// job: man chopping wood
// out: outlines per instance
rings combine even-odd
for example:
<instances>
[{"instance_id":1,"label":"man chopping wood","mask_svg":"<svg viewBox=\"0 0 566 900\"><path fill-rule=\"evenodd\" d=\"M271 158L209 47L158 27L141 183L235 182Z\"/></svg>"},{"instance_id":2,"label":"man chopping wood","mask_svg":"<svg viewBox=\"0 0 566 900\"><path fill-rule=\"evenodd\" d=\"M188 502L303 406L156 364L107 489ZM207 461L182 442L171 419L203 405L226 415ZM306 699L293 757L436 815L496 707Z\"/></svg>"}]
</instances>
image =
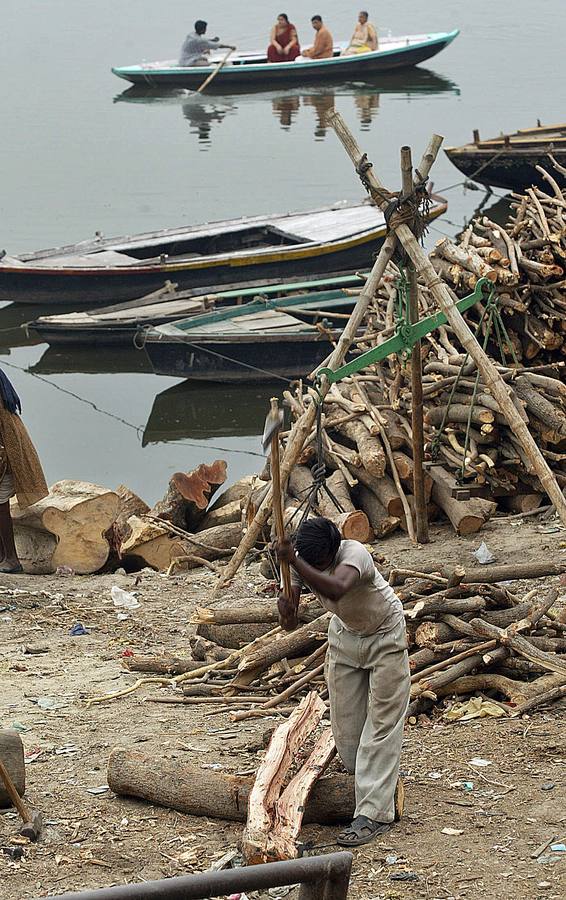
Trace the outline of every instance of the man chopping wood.
<instances>
[{"instance_id":1,"label":"man chopping wood","mask_svg":"<svg viewBox=\"0 0 566 900\"><path fill-rule=\"evenodd\" d=\"M317 596L326 609L334 613L329 626L327 675L332 729L338 752L347 770L355 775L356 808L353 822L338 835L338 844L350 847L365 844L389 829L395 818L395 798L405 717L409 700L410 684L405 623L400 600L375 567L372 557L362 544L354 540L343 540L336 526L327 518L313 518L301 524L293 544L287 540L279 541L277 545L279 561L291 566L291 598L281 594L278 603L281 621L285 628L295 628L301 586L304 582Z\"/></svg>"}]
</instances>

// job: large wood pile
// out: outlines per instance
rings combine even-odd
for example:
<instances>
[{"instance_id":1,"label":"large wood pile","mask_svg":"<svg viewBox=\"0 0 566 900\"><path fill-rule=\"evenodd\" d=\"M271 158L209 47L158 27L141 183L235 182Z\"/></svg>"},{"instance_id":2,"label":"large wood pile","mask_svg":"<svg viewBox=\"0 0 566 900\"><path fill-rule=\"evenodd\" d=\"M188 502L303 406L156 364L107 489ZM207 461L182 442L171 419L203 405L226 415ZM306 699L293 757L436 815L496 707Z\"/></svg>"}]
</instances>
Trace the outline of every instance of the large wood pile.
<instances>
[{"instance_id":1,"label":"large wood pile","mask_svg":"<svg viewBox=\"0 0 566 900\"><path fill-rule=\"evenodd\" d=\"M438 243L431 256L435 268L453 288L454 300L469 294L481 276L493 283L503 328L494 326L487 335L486 303L478 303L465 314L470 326L486 344L504 380L514 388L520 414L535 438L560 487L566 487L566 386L562 381L566 343L566 281L563 276L566 257L566 196L549 174L550 193L534 188L515 200L515 215L505 229L482 216L469 225L456 245L447 238ZM429 333L422 341L423 384L427 470L425 485L431 519L444 512L459 534L474 533L499 509L509 513L531 512L541 506L546 496L529 460L492 394L462 350L448 324ZM392 356L333 386L326 398L322 442L328 484L339 503L333 504L326 493L319 491L315 511L336 521L345 536L366 540L371 532L382 538L398 527L410 528L414 508L411 415L411 361ZM391 262L365 318L365 332L356 339L357 353L394 334L399 312L399 269ZM315 432L306 441L300 467L292 473L289 483L289 506L296 505L310 494L314 481L307 468L315 462ZM294 394L284 396L296 419L317 399L313 391L300 385ZM437 307L428 288L419 284L420 317L434 313ZM250 503L252 515L258 503Z\"/></svg>"},{"instance_id":2,"label":"large wood pile","mask_svg":"<svg viewBox=\"0 0 566 900\"><path fill-rule=\"evenodd\" d=\"M486 277L494 283L504 316L511 345L518 359L528 366L534 359L538 363L562 360L566 347L566 329L564 319L566 300L564 273L566 262L566 196L550 173L538 167L549 186L547 193L536 187L529 188L524 195L512 194L514 214L505 228L484 216L476 218L461 235L457 246L447 239L439 241L432 255L434 267L454 288L459 296L467 294L478 276ZM509 356L511 347L507 346L506 351Z\"/></svg>"},{"instance_id":3,"label":"large wood pile","mask_svg":"<svg viewBox=\"0 0 566 900\"><path fill-rule=\"evenodd\" d=\"M517 715L566 694L566 622L554 605L559 592L554 588L543 596L537 588L519 597L500 582L554 575L566 570L566 565L530 564L487 567L467 573L464 569L419 573L408 570L392 570L386 574L404 604L412 679L410 716L430 710L447 696L485 694L495 698L507 715ZM304 598L299 606L299 627L290 633L277 628L278 614L275 601L249 600L236 607L198 609L192 621L197 625L197 636L192 640L193 658L155 657L129 657L123 663L129 670L176 676L170 683L178 688L176 695L168 691L147 698L152 702L211 705L212 714L229 710L234 721L291 713L295 702L308 692L317 691L322 702L329 705L324 671L330 615L317 602Z\"/></svg>"}]
</instances>

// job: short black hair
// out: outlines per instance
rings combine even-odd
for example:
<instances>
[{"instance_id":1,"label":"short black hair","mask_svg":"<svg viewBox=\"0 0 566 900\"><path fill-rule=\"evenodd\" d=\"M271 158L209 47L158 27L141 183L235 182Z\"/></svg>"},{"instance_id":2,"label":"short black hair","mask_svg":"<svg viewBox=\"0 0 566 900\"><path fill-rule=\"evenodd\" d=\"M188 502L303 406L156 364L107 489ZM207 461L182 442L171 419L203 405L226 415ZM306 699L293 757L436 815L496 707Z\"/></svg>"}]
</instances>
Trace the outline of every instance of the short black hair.
<instances>
[{"instance_id":1,"label":"short black hair","mask_svg":"<svg viewBox=\"0 0 566 900\"><path fill-rule=\"evenodd\" d=\"M359 14L365 16L368 20L369 18L369 14L367 11L363 10L361 10Z\"/></svg>"},{"instance_id":2,"label":"short black hair","mask_svg":"<svg viewBox=\"0 0 566 900\"><path fill-rule=\"evenodd\" d=\"M308 564L315 566L329 559L334 560L340 546L342 538L336 525L328 519L323 517L318 517L306 520L298 530L295 540L295 548L300 557Z\"/></svg>"},{"instance_id":3,"label":"short black hair","mask_svg":"<svg viewBox=\"0 0 566 900\"><path fill-rule=\"evenodd\" d=\"M322 18L320 15L316 14L311 17L311 22L318 21L322 22Z\"/></svg>"},{"instance_id":4,"label":"short black hair","mask_svg":"<svg viewBox=\"0 0 566 900\"><path fill-rule=\"evenodd\" d=\"M280 17L284 18L287 23L289 23L289 19L287 14L283 13L280 13L278 16L279 19Z\"/></svg>"},{"instance_id":5,"label":"short black hair","mask_svg":"<svg viewBox=\"0 0 566 900\"><path fill-rule=\"evenodd\" d=\"M202 20L197 20L194 25L195 31L198 35L204 34L207 28L208 23Z\"/></svg>"}]
</instances>

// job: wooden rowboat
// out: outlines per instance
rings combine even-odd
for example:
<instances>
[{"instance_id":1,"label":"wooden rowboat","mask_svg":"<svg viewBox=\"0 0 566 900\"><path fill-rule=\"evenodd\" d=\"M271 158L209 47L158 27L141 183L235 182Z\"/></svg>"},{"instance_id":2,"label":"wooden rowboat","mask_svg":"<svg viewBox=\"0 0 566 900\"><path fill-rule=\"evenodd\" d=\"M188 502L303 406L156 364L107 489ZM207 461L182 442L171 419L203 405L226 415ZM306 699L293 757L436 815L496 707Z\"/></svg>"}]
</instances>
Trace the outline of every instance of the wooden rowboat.
<instances>
[{"instance_id":1,"label":"wooden rowboat","mask_svg":"<svg viewBox=\"0 0 566 900\"><path fill-rule=\"evenodd\" d=\"M136 333L146 327L172 323L219 308L248 302L259 295L266 297L285 297L294 293L360 286L360 276L356 274L345 275L337 273L320 278L315 277L297 282L285 282L281 279L267 286L263 281L232 286L225 291L214 285L206 289L176 290L177 285L168 282L163 288L140 299L106 307L68 313L42 316L24 325L25 329L36 334L44 341L53 346L65 345L84 346L132 346Z\"/></svg>"},{"instance_id":2,"label":"wooden rowboat","mask_svg":"<svg viewBox=\"0 0 566 900\"><path fill-rule=\"evenodd\" d=\"M288 379L305 376L326 358L331 351L357 298L343 289L270 300L259 299L240 307L235 307L184 320L173 325L165 325L143 331L143 346L155 373L198 381L230 383L263 382L280 378Z\"/></svg>"},{"instance_id":3,"label":"wooden rowboat","mask_svg":"<svg viewBox=\"0 0 566 900\"><path fill-rule=\"evenodd\" d=\"M105 238L98 234L92 239L73 245L0 258L0 300L51 305L94 306L138 298L161 288L166 280L175 281L181 289L263 280L269 282L280 278L291 280L323 271L346 272L365 267L372 254L381 245L387 230L383 213L368 201L339 204L306 212L247 217L117 238ZM434 219L446 210L446 201L435 197L429 216Z\"/></svg>"},{"instance_id":4,"label":"wooden rowboat","mask_svg":"<svg viewBox=\"0 0 566 900\"><path fill-rule=\"evenodd\" d=\"M453 164L471 180L486 185L505 189L522 191L533 185L548 189L548 183L537 170L537 165L546 169L556 180L561 187L566 187L566 175L553 167L552 156L562 167L566 167L566 122L557 125L543 126L539 124L536 128L521 130L511 134L502 134L494 139L480 140L479 131L474 131L473 143L461 146L445 148L445 152Z\"/></svg>"},{"instance_id":5,"label":"wooden rowboat","mask_svg":"<svg viewBox=\"0 0 566 900\"><path fill-rule=\"evenodd\" d=\"M218 73L214 81L214 89L257 87L271 88L275 85L299 85L314 81L340 81L370 77L380 73L416 65L435 56L456 38L460 31L455 30L445 33L437 33L381 38L378 50L349 56L339 56L346 44L335 44L334 57L323 60L300 59L294 62L278 63L268 63L265 52L234 54ZM132 83L155 87L181 87L193 89L198 88L222 59L222 54L210 56L210 66L181 67L174 61L150 62L129 66L113 67L112 71L115 75Z\"/></svg>"}]
</instances>

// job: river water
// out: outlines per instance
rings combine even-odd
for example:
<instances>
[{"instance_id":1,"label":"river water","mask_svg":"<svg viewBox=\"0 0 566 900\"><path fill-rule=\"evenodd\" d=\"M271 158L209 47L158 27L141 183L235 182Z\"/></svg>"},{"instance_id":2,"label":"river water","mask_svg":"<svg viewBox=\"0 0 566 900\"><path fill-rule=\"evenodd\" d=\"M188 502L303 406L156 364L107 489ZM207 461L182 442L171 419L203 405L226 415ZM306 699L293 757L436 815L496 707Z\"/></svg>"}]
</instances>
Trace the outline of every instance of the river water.
<instances>
[{"instance_id":1,"label":"river water","mask_svg":"<svg viewBox=\"0 0 566 900\"><path fill-rule=\"evenodd\" d=\"M427 64L371 83L192 99L185 92L139 99L109 69L144 60L174 58L195 17L209 20L209 34L250 50L265 46L269 27L285 4L251 0L242 5L231 0L188 5L185 0L99 0L91 4L74 0L1 0L0 81L2 88L2 139L0 143L0 245L10 253L81 240L99 230L110 236L246 214L303 209L361 196L358 183L336 137L324 128L324 112L333 105L342 113L387 186L399 186L399 146L409 143L417 159L433 131L445 135L447 144L466 143L475 127L485 136L537 124L565 121L564 49L566 34L564 0L461 3L431 0L424 3L383 1L369 10L383 35L462 29L457 41ZM5 306L0 312L0 360L22 396L25 420L37 445L49 482L73 477L112 486L124 481L151 503L162 493L169 474L220 457L228 459L230 480L261 467L259 439L272 387L196 386L153 375L140 351L55 351L29 341L20 325L43 311L26 307ZM436 191L448 188L449 212L431 228L430 239L456 234L482 202L494 217L506 209L499 196L450 187L463 179L442 154L432 172ZM326 0L312 8L303 2L285 7L305 45L311 39L310 15L320 12L338 41L350 35L359 7L339 0Z\"/></svg>"}]
</instances>

